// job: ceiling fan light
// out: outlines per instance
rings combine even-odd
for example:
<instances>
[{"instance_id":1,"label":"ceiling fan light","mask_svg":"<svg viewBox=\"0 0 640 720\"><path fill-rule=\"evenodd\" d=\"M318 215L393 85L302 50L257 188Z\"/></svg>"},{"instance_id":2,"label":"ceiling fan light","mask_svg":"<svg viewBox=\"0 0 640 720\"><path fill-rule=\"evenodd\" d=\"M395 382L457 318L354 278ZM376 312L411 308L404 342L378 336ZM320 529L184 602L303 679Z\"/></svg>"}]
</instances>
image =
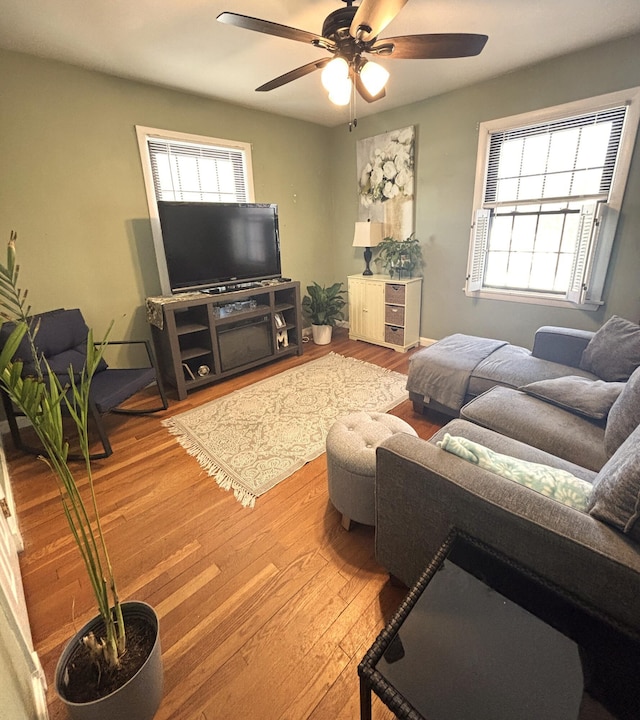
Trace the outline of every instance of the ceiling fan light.
<instances>
[{"instance_id":1,"label":"ceiling fan light","mask_svg":"<svg viewBox=\"0 0 640 720\"><path fill-rule=\"evenodd\" d=\"M349 67L347 62L344 58L337 56L330 61L324 68L321 75L321 81L325 89L331 93L336 86L348 79L349 71Z\"/></svg>"},{"instance_id":2,"label":"ceiling fan light","mask_svg":"<svg viewBox=\"0 0 640 720\"><path fill-rule=\"evenodd\" d=\"M360 77L364 86L371 96L377 96L385 86L389 77L389 72L379 64L372 61L367 61L360 71Z\"/></svg>"},{"instance_id":3,"label":"ceiling fan light","mask_svg":"<svg viewBox=\"0 0 640 720\"><path fill-rule=\"evenodd\" d=\"M335 83L334 86L329 93L329 99L333 104L341 106L347 105L350 101L352 88L352 84L350 78L344 78Z\"/></svg>"}]
</instances>

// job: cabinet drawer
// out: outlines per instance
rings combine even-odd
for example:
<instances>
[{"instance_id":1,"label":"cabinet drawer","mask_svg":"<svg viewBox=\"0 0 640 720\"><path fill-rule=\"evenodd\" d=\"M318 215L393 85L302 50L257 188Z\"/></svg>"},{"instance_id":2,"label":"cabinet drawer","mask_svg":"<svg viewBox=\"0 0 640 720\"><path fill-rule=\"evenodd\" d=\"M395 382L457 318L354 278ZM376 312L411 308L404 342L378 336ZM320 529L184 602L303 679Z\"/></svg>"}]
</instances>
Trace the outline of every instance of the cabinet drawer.
<instances>
[{"instance_id":1,"label":"cabinet drawer","mask_svg":"<svg viewBox=\"0 0 640 720\"><path fill-rule=\"evenodd\" d=\"M404 326L404 319L405 309L403 306L385 305L385 323L392 324L390 325Z\"/></svg>"},{"instance_id":2,"label":"cabinet drawer","mask_svg":"<svg viewBox=\"0 0 640 720\"><path fill-rule=\"evenodd\" d=\"M404 345L404 328L387 325L385 328L385 342L401 346Z\"/></svg>"},{"instance_id":3,"label":"cabinet drawer","mask_svg":"<svg viewBox=\"0 0 640 720\"><path fill-rule=\"evenodd\" d=\"M405 285L401 284L386 283L385 288L385 302L390 303L401 304L405 304Z\"/></svg>"}]
</instances>

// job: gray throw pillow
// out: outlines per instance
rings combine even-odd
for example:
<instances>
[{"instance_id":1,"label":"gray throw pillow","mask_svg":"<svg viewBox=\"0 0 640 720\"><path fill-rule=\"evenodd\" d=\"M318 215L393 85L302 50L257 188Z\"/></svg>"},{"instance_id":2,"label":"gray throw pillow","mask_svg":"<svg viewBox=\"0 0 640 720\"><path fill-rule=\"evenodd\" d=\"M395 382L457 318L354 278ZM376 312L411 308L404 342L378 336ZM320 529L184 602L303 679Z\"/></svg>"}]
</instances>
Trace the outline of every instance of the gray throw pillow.
<instances>
[{"instance_id":1,"label":"gray throw pillow","mask_svg":"<svg viewBox=\"0 0 640 720\"><path fill-rule=\"evenodd\" d=\"M534 382L518 388L521 391L584 417L595 420L602 420L606 418L612 406L626 385L621 382L606 382L602 380L593 380L580 376L567 376Z\"/></svg>"},{"instance_id":2,"label":"gray throw pillow","mask_svg":"<svg viewBox=\"0 0 640 720\"><path fill-rule=\"evenodd\" d=\"M632 375L610 410L605 429L605 452L610 458L640 423L640 367Z\"/></svg>"},{"instance_id":3,"label":"gray throw pillow","mask_svg":"<svg viewBox=\"0 0 640 720\"><path fill-rule=\"evenodd\" d=\"M590 504L588 510L591 515L615 527L636 540L640 540L640 428L638 426L603 467L594 480Z\"/></svg>"},{"instance_id":4,"label":"gray throw pillow","mask_svg":"<svg viewBox=\"0 0 640 720\"><path fill-rule=\"evenodd\" d=\"M595 334L583 352L580 364L580 368L596 375L602 379L610 382L627 380L635 369L640 366L640 326L614 314Z\"/></svg>"}]
</instances>

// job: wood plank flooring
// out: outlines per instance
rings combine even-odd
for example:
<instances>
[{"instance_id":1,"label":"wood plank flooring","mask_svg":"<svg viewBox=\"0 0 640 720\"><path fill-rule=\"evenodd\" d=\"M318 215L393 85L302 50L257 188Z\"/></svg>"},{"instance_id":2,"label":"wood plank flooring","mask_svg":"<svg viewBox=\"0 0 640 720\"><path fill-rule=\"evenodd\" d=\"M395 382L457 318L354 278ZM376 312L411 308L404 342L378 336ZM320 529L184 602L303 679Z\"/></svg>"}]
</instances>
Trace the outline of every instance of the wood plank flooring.
<instances>
[{"instance_id":1,"label":"wood plank flooring","mask_svg":"<svg viewBox=\"0 0 640 720\"><path fill-rule=\"evenodd\" d=\"M223 718L270 720L345 720L359 717L358 663L386 621L401 602L404 592L390 585L386 573L374 560L374 529L357 524L347 533L326 494L326 457L321 455L258 500L254 509L244 509L229 492L222 491L161 425L160 420L332 351L407 373L410 354L349 340L345 330L338 329L330 346L305 345L304 356L285 359L198 391L179 403L173 396L167 412L142 417L112 416L106 418L115 454L95 463L96 490L121 597L152 603L160 617L165 677L164 697L156 720L217 720ZM55 665L63 644L94 613L91 593L63 515L55 483L41 460L15 452L7 436L4 441L25 549L20 558L34 641L49 682L49 710L52 720L67 717L51 686ZM439 427L435 420L415 415L408 400L391 412L409 422L424 439ZM375 718L391 718L391 714L376 700L373 713Z\"/></svg>"}]
</instances>

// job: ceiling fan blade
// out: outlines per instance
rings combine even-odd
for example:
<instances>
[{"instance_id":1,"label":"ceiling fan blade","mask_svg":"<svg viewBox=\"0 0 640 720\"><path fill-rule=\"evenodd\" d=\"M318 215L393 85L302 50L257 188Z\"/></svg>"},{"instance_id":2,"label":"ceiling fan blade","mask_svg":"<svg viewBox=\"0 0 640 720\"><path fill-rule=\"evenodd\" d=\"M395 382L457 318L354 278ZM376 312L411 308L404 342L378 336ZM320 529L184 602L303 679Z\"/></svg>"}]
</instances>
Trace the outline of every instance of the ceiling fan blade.
<instances>
[{"instance_id":1,"label":"ceiling fan blade","mask_svg":"<svg viewBox=\"0 0 640 720\"><path fill-rule=\"evenodd\" d=\"M430 59L468 57L477 55L482 51L489 37L481 34L451 33L436 34L412 35L381 39L371 47L370 52L378 54L386 59Z\"/></svg>"},{"instance_id":2,"label":"ceiling fan blade","mask_svg":"<svg viewBox=\"0 0 640 720\"><path fill-rule=\"evenodd\" d=\"M323 58L323 59L306 64L280 76L264 84L256 89L257 92L264 92L272 90L282 86L290 82L300 78L318 69L322 68L329 63L332 58Z\"/></svg>"},{"instance_id":3,"label":"ceiling fan blade","mask_svg":"<svg viewBox=\"0 0 640 720\"><path fill-rule=\"evenodd\" d=\"M356 89L362 98L366 101L370 103L374 102L385 97L386 93L384 87L377 95L373 96L368 92L361 79L359 74L355 74L355 81Z\"/></svg>"},{"instance_id":4,"label":"ceiling fan blade","mask_svg":"<svg viewBox=\"0 0 640 720\"><path fill-rule=\"evenodd\" d=\"M223 12L217 16L217 20L223 23L250 30L305 43L321 42L326 44L327 40L321 36L306 31L264 20L231 12Z\"/></svg>"},{"instance_id":5,"label":"ceiling fan blade","mask_svg":"<svg viewBox=\"0 0 640 720\"><path fill-rule=\"evenodd\" d=\"M373 40L395 17L409 0L363 0L357 10L350 27L350 35L355 38L358 37L358 30L362 27L366 27L370 29L362 32L358 38L366 42Z\"/></svg>"}]
</instances>

